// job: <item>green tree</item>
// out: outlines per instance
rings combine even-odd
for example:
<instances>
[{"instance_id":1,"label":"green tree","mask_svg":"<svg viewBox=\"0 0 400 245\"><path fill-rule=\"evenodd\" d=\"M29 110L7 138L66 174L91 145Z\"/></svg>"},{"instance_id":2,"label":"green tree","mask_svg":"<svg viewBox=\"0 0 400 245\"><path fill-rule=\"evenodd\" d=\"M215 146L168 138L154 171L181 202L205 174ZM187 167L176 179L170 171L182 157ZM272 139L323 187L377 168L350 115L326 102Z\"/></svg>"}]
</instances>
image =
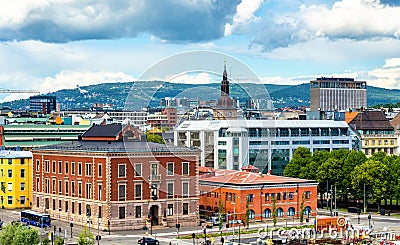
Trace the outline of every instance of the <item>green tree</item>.
<instances>
[{"instance_id":1,"label":"green tree","mask_svg":"<svg viewBox=\"0 0 400 245\"><path fill-rule=\"evenodd\" d=\"M284 175L290 177L294 177L298 178L301 177L302 173L302 167L306 167L307 163L311 161L312 156L310 151L308 148L302 147L298 147L293 154L292 160L288 163L284 170Z\"/></svg>"},{"instance_id":2,"label":"green tree","mask_svg":"<svg viewBox=\"0 0 400 245\"><path fill-rule=\"evenodd\" d=\"M57 238L54 242L55 245L63 245L64 243L64 239L60 237L57 237Z\"/></svg>"},{"instance_id":3,"label":"green tree","mask_svg":"<svg viewBox=\"0 0 400 245\"><path fill-rule=\"evenodd\" d=\"M150 133L146 133L146 138L147 142L152 142L162 144L166 143L165 142L162 136L161 136L157 134Z\"/></svg>"},{"instance_id":4,"label":"green tree","mask_svg":"<svg viewBox=\"0 0 400 245\"><path fill-rule=\"evenodd\" d=\"M300 206L300 213L299 215L300 223L303 224L304 218L304 214L305 206L304 208L305 197L303 192L301 201Z\"/></svg>"},{"instance_id":5,"label":"green tree","mask_svg":"<svg viewBox=\"0 0 400 245\"><path fill-rule=\"evenodd\" d=\"M89 228L85 226L79 235L78 240L78 245L93 245L95 244L94 240L94 236L93 235L88 229Z\"/></svg>"},{"instance_id":6,"label":"green tree","mask_svg":"<svg viewBox=\"0 0 400 245\"><path fill-rule=\"evenodd\" d=\"M388 188L388 182L387 178L388 174L388 169L387 165L383 162L375 160L371 158L361 164L355 167L352 173L352 184L353 188L356 192L357 197L361 199L363 196L364 185L365 185L366 197L371 196L373 201L378 205L378 209L380 209L381 201L383 199Z\"/></svg>"},{"instance_id":7,"label":"green tree","mask_svg":"<svg viewBox=\"0 0 400 245\"><path fill-rule=\"evenodd\" d=\"M0 233L0 245L34 245L39 244L40 240L38 231L35 229L24 226L18 223L9 223L3 227Z\"/></svg>"},{"instance_id":8,"label":"green tree","mask_svg":"<svg viewBox=\"0 0 400 245\"><path fill-rule=\"evenodd\" d=\"M359 151L351 150L347 155L347 156L343 162L343 164L341 170L344 174L341 174L342 178L338 186L338 193L342 193L341 194L344 198L347 206L348 203L348 193L351 192L354 196L355 194L352 187L352 176L351 174L355 167L363 163L367 160L367 158L363 152Z\"/></svg>"},{"instance_id":9,"label":"green tree","mask_svg":"<svg viewBox=\"0 0 400 245\"><path fill-rule=\"evenodd\" d=\"M272 199L272 214L271 214L274 226L275 228L277 221L277 210L276 203L276 199L274 196Z\"/></svg>"}]
</instances>

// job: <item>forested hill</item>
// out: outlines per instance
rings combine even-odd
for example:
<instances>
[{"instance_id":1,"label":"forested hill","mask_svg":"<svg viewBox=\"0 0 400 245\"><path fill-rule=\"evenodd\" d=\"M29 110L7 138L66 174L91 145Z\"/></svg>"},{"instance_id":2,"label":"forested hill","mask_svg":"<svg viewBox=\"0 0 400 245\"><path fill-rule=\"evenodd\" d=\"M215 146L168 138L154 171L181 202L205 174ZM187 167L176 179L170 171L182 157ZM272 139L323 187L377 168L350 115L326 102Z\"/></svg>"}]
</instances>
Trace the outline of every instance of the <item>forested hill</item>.
<instances>
[{"instance_id":1,"label":"forested hill","mask_svg":"<svg viewBox=\"0 0 400 245\"><path fill-rule=\"evenodd\" d=\"M74 89L65 89L49 94L57 96L57 102L61 104L62 111L75 108L91 108L94 103L113 104L114 109L124 109L128 94L133 94L133 109L140 109L146 105L155 106L159 105L160 99L166 97L176 97L199 98L202 100L216 100L219 96L220 83L204 84L184 84L155 81L142 82L108 83L86 86ZM291 106L309 106L309 83L297 85L284 85L266 84L264 85L273 101L276 108ZM367 87L368 106L380 104L396 103L400 101L400 89L387 89L370 86ZM250 98L245 91L251 90L254 84L231 84L230 95L241 102L245 101ZM0 107L8 107L23 110L28 108L30 101L26 99L2 103ZM266 95L259 91L252 91L256 93L260 92L260 95Z\"/></svg>"}]
</instances>

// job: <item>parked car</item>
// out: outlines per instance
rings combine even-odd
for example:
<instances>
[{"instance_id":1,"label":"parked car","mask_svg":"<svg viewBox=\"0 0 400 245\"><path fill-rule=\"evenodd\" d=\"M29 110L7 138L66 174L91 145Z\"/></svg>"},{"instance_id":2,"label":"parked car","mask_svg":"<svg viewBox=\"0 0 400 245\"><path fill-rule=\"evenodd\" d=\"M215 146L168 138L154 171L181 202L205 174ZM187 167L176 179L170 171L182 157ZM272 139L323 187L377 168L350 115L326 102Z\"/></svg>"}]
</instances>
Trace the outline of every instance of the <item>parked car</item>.
<instances>
[{"instance_id":1,"label":"parked car","mask_svg":"<svg viewBox=\"0 0 400 245\"><path fill-rule=\"evenodd\" d=\"M143 237L143 238L138 240L138 244L141 245L159 245L159 241L153 238L149 237Z\"/></svg>"}]
</instances>

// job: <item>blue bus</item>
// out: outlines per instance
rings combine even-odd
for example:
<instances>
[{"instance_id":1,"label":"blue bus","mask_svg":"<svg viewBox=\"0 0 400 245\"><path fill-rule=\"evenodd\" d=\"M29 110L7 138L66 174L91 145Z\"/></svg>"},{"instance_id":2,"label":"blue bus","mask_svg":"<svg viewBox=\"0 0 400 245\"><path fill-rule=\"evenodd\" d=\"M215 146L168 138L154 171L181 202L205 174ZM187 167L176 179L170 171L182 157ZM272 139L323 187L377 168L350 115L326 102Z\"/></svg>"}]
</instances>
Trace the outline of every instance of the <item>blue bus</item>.
<instances>
[{"instance_id":1,"label":"blue bus","mask_svg":"<svg viewBox=\"0 0 400 245\"><path fill-rule=\"evenodd\" d=\"M21 222L25 223L26 224L43 228L45 227L49 227L51 222L50 215L48 214L39 213L31 210L27 210L25 211L21 211Z\"/></svg>"}]
</instances>

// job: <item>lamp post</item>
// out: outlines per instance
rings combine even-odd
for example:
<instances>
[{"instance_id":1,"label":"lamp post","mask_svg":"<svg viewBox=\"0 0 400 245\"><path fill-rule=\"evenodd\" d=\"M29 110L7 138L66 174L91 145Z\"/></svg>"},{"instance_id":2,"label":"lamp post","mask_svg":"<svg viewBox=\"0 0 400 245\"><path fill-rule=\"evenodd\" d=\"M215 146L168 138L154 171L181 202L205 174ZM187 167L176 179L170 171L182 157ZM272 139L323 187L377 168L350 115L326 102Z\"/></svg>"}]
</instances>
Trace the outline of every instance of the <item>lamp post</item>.
<instances>
[{"instance_id":1,"label":"lamp post","mask_svg":"<svg viewBox=\"0 0 400 245\"><path fill-rule=\"evenodd\" d=\"M97 238L98 244L100 244L100 227L99 229L100 225L100 212L98 215L98 240Z\"/></svg>"},{"instance_id":2,"label":"lamp post","mask_svg":"<svg viewBox=\"0 0 400 245\"><path fill-rule=\"evenodd\" d=\"M60 236L61 225L60 224L61 220L60 217L61 207L59 207L58 211L59 211L58 215L59 214L58 224L59 228L58 236Z\"/></svg>"}]
</instances>

